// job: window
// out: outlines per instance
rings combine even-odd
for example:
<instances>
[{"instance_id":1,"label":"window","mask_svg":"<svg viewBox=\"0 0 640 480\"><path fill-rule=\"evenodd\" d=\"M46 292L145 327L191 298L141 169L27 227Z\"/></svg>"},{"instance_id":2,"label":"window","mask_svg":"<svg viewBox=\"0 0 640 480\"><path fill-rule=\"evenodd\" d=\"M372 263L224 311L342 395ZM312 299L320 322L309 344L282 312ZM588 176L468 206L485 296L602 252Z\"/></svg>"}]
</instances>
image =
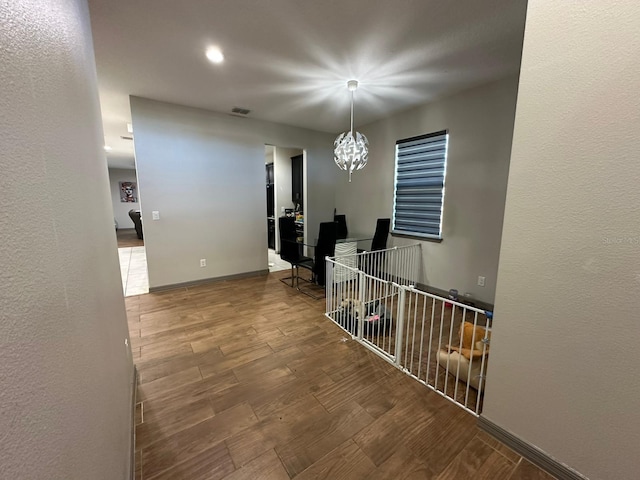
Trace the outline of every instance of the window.
<instances>
[{"instance_id":1,"label":"window","mask_svg":"<svg viewBox=\"0 0 640 480\"><path fill-rule=\"evenodd\" d=\"M395 190L394 199L393 233L438 239L442 239L442 213L445 185L446 162L448 141L448 132L447 130L397 141L396 146Z\"/></svg>"}]
</instances>

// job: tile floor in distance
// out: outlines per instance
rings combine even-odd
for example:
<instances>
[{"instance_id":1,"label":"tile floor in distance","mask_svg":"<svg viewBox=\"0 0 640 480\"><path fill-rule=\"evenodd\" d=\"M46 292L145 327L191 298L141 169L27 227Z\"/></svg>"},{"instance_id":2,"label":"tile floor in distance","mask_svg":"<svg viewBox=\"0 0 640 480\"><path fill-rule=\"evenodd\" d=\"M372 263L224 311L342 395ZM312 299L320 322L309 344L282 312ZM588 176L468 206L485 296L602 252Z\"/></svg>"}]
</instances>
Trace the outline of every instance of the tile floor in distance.
<instances>
[{"instance_id":1,"label":"tile floor in distance","mask_svg":"<svg viewBox=\"0 0 640 480\"><path fill-rule=\"evenodd\" d=\"M287 270L291 268L291 264L287 262L282 260L279 254L272 249L268 249L268 256L269 272L271 273L284 270Z\"/></svg>"},{"instance_id":2,"label":"tile floor in distance","mask_svg":"<svg viewBox=\"0 0 640 480\"><path fill-rule=\"evenodd\" d=\"M149 287L145 247L140 245L139 247L118 248L123 289L125 297L149 293Z\"/></svg>"}]
</instances>

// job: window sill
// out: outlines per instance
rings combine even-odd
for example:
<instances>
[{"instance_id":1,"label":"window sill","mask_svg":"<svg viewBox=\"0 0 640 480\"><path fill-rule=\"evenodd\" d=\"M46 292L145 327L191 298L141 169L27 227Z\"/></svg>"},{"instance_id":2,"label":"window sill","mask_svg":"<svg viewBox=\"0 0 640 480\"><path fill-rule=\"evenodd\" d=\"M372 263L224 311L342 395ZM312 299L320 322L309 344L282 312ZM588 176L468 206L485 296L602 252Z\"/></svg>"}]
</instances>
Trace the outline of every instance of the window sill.
<instances>
[{"instance_id":1,"label":"window sill","mask_svg":"<svg viewBox=\"0 0 640 480\"><path fill-rule=\"evenodd\" d=\"M437 243L441 243L443 239L441 238L428 236L424 236L416 234L403 233L392 231L391 230L390 234L394 237L414 239L416 240Z\"/></svg>"}]
</instances>

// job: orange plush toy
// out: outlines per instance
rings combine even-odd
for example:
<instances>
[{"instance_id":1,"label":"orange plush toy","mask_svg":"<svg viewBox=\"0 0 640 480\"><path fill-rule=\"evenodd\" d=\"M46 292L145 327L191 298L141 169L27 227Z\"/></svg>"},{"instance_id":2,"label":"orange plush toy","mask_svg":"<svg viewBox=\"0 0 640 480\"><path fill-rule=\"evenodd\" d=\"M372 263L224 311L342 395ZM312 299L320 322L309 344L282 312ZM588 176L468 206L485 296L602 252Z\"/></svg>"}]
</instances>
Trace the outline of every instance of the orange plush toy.
<instances>
[{"instance_id":1,"label":"orange plush toy","mask_svg":"<svg viewBox=\"0 0 640 480\"><path fill-rule=\"evenodd\" d=\"M488 342L491 334L485 327L475 326L469 322L463 322L460 327L459 332L460 341L455 345L448 345L443 349L438 352L438 363L443 369L448 369L449 373L456 376L457 373L459 379L476 389L479 389L480 381L480 377L486 375L487 359L489 348Z\"/></svg>"}]
</instances>

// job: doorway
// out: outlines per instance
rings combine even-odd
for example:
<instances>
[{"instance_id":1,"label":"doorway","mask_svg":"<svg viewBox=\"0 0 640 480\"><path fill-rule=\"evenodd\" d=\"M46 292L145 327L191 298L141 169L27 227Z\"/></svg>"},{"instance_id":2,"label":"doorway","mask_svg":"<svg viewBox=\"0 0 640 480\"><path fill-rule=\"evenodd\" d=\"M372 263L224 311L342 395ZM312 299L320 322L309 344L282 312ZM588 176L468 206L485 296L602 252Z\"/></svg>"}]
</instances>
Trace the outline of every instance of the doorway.
<instances>
[{"instance_id":1,"label":"doorway","mask_svg":"<svg viewBox=\"0 0 640 480\"><path fill-rule=\"evenodd\" d=\"M267 188L266 199L267 209L268 253L269 271L273 272L292 268L290 264L281 260L279 254L280 248L278 222L278 218L282 216L291 216L296 218L296 228L300 237L304 237L304 178L304 151L298 148L282 147L270 145L265 145L265 167Z\"/></svg>"},{"instance_id":2,"label":"doorway","mask_svg":"<svg viewBox=\"0 0 640 480\"><path fill-rule=\"evenodd\" d=\"M137 175L135 168L112 168L108 169L114 216L114 226L116 230L122 284L124 296L131 296L149 293L149 286L146 255L142 225L140 218L140 204L138 188Z\"/></svg>"}]
</instances>

